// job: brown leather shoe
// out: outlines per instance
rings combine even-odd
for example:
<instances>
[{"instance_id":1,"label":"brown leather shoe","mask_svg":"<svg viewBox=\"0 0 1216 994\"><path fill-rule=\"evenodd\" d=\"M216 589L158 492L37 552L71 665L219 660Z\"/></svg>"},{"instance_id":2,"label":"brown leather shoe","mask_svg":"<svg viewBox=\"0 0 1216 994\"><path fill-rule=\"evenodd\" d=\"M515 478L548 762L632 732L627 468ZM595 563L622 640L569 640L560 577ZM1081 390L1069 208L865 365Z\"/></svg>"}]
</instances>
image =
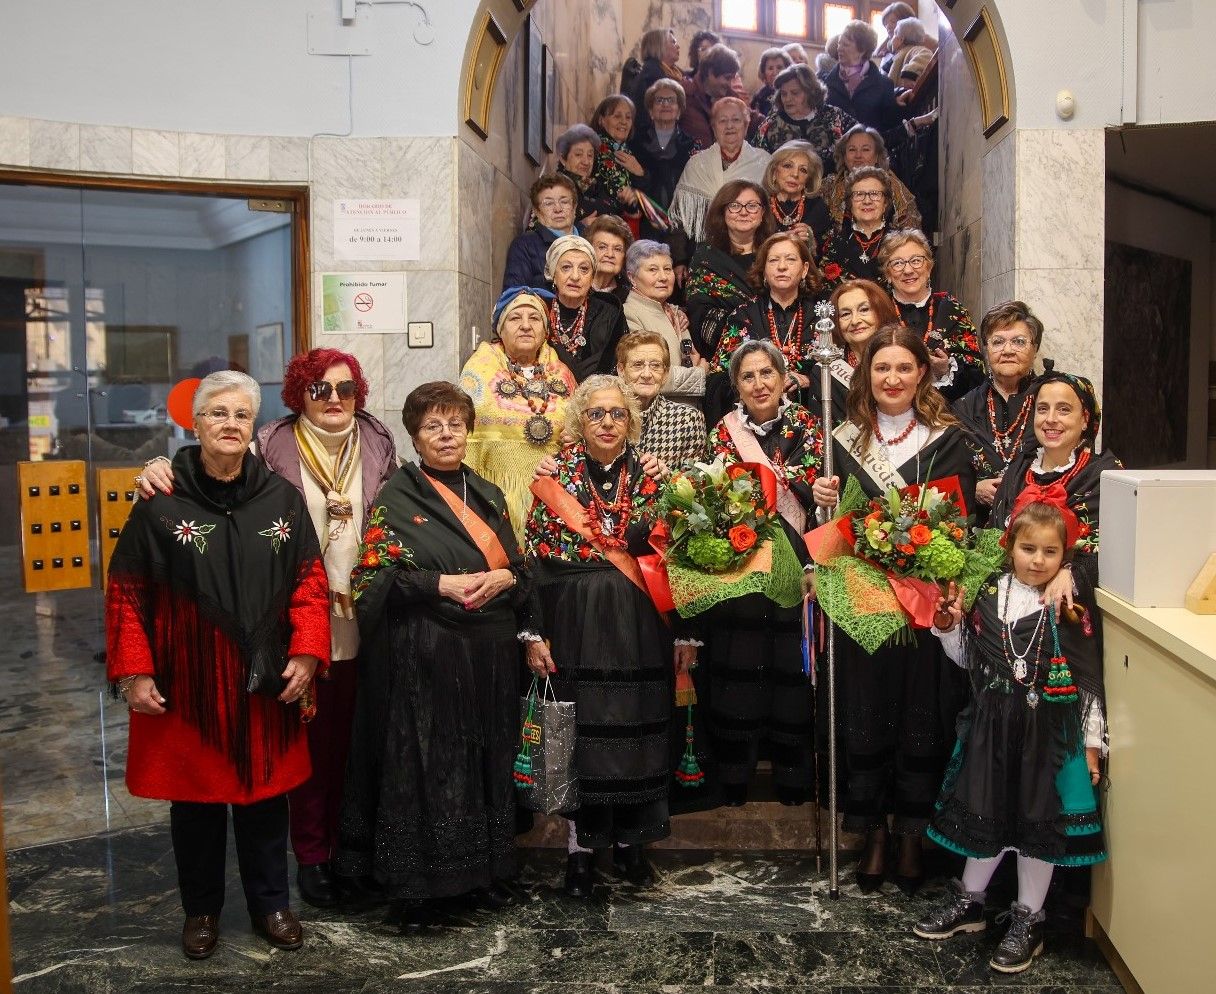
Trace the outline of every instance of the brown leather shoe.
<instances>
[{"instance_id":1,"label":"brown leather shoe","mask_svg":"<svg viewBox=\"0 0 1216 994\"><path fill-rule=\"evenodd\" d=\"M189 958L197 960L208 958L214 951L218 942L218 914L186 917L181 936L183 953Z\"/></svg>"},{"instance_id":2,"label":"brown leather shoe","mask_svg":"<svg viewBox=\"0 0 1216 994\"><path fill-rule=\"evenodd\" d=\"M273 947L284 950L297 950L303 945L303 936L301 923L289 908L261 917L250 917L254 931L265 938Z\"/></svg>"}]
</instances>

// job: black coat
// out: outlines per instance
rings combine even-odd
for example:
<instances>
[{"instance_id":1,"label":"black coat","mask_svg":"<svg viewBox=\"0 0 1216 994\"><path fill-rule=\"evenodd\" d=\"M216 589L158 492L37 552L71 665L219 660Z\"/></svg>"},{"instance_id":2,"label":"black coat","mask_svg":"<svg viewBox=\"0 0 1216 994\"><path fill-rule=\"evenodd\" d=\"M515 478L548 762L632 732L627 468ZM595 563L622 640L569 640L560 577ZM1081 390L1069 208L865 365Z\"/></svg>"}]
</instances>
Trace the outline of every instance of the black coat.
<instances>
[{"instance_id":1,"label":"black coat","mask_svg":"<svg viewBox=\"0 0 1216 994\"><path fill-rule=\"evenodd\" d=\"M586 343L571 351L558 330L551 328L548 339L562 361L569 369L578 383L597 373L613 373L616 366L616 345L627 330L622 303L611 293L592 290L589 297L583 331ZM559 314L562 325L568 328L575 321L574 312L562 308Z\"/></svg>"},{"instance_id":2,"label":"black coat","mask_svg":"<svg viewBox=\"0 0 1216 994\"><path fill-rule=\"evenodd\" d=\"M544 287L548 284L544 277L545 258L549 248L558 237L551 229L538 224L535 228L523 232L514 239L509 247L504 271L503 290L517 286ZM574 229L574 234L582 234L577 224Z\"/></svg>"},{"instance_id":3,"label":"black coat","mask_svg":"<svg viewBox=\"0 0 1216 994\"><path fill-rule=\"evenodd\" d=\"M642 63L641 69L626 95L633 101L635 108L635 139L629 143L636 146L636 137L644 127L650 124L650 116L645 106L645 95L650 86L659 79L668 77L661 62L658 58L647 58Z\"/></svg>"},{"instance_id":4,"label":"black coat","mask_svg":"<svg viewBox=\"0 0 1216 994\"><path fill-rule=\"evenodd\" d=\"M906 116L903 108L897 103L893 82L871 62L852 97L838 71L830 73L825 82L828 103L838 107L861 123L879 130L890 149L892 143L887 133L899 127L901 133L894 136L902 143L902 123Z\"/></svg>"}]
</instances>

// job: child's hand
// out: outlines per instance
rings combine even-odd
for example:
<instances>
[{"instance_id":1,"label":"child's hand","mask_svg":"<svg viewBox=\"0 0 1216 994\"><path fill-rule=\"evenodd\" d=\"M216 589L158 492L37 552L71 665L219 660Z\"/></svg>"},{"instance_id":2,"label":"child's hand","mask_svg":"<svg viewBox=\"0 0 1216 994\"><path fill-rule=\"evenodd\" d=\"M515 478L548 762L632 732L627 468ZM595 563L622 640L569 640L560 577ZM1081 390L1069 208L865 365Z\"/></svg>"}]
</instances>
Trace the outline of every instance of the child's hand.
<instances>
[{"instance_id":1,"label":"child's hand","mask_svg":"<svg viewBox=\"0 0 1216 994\"><path fill-rule=\"evenodd\" d=\"M951 582L946 594L938 600L934 617L933 624L939 631L946 632L952 631L961 621L963 612L964 589Z\"/></svg>"},{"instance_id":2,"label":"child's hand","mask_svg":"<svg viewBox=\"0 0 1216 994\"><path fill-rule=\"evenodd\" d=\"M1049 605L1054 608L1057 619L1062 618L1065 607L1070 611L1074 608L1073 599L1073 589L1074 583L1071 568L1061 568L1053 579L1046 584L1040 599L1045 606Z\"/></svg>"},{"instance_id":3,"label":"child's hand","mask_svg":"<svg viewBox=\"0 0 1216 994\"><path fill-rule=\"evenodd\" d=\"M1089 771L1092 785L1096 786L1099 781L1101 775L1100 768L1100 750L1095 747L1087 747L1085 750L1087 767Z\"/></svg>"}]
</instances>

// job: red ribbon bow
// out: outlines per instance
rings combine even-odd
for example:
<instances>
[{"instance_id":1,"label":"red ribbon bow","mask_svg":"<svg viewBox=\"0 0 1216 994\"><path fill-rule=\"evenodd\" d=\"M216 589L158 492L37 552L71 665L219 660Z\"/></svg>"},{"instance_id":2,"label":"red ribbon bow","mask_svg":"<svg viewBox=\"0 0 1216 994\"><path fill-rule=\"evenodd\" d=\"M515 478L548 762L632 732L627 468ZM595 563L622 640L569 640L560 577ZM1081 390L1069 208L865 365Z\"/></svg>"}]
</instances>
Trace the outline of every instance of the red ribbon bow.
<instances>
[{"instance_id":1,"label":"red ribbon bow","mask_svg":"<svg viewBox=\"0 0 1216 994\"><path fill-rule=\"evenodd\" d=\"M1027 484L1016 498L1009 520L1009 525L1002 540L1002 545L1007 547L1011 528L1019 515L1029 504L1042 503L1054 506L1060 511L1065 524L1067 548L1072 549L1080 536L1080 524L1075 514L1067 505L1068 494L1066 488L1057 481L1047 485L1033 483Z\"/></svg>"}]
</instances>

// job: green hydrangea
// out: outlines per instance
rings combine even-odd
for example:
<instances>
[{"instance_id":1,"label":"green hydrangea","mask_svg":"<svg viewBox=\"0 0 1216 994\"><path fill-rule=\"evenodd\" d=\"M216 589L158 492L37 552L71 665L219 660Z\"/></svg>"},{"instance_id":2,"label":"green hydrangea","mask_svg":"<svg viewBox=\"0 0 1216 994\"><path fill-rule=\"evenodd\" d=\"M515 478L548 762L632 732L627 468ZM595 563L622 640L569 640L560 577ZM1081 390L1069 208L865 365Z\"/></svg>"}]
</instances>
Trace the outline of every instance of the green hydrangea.
<instances>
[{"instance_id":1,"label":"green hydrangea","mask_svg":"<svg viewBox=\"0 0 1216 994\"><path fill-rule=\"evenodd\" d=\"M734 551L728 540L716 537L709 532L694 535L687 544L687 555L692 562L704 569L715 572L720 572L729 568L734 558Z\"/></svg>"},{"instance_id":2,"label":"green hydrangea","mask_svg":"<svg viewBox=\"0 0 1216 994\"><path fill-rule=\"evenodd\" d=\"M948 580L957 577L962 571L966 563L965 554L944 535L936 534L927 545L922 546L917 550L916 557L926 571L937 578Z\"/></svg>"}]
</instances>

